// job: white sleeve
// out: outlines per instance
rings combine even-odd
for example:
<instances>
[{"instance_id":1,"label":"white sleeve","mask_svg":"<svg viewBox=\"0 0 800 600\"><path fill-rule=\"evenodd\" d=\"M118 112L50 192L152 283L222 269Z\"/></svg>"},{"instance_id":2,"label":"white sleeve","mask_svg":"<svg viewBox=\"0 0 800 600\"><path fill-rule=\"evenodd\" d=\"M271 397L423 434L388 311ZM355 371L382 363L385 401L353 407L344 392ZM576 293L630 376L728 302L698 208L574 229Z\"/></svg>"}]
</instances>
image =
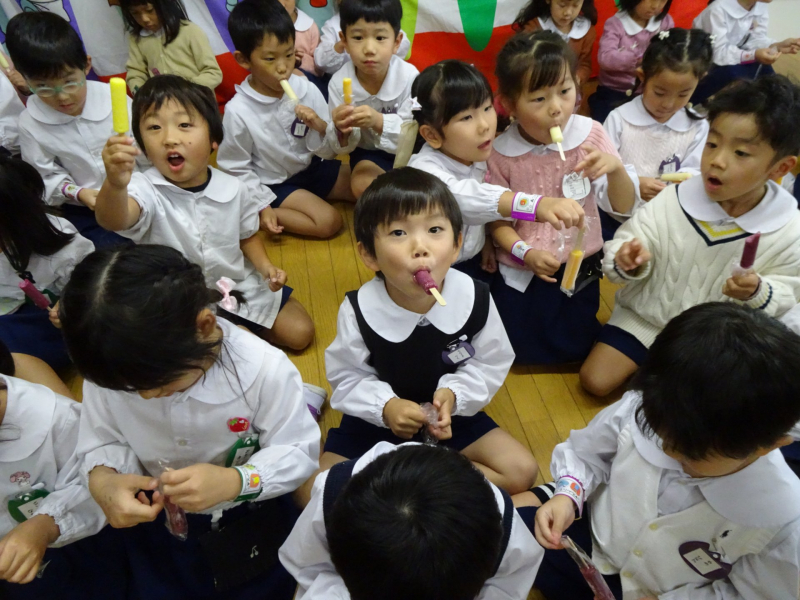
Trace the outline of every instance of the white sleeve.
<instances>
[{"instance_id":1,"label":"white sleeve","mask_svg":"<svg viewBox=\"0 0 800 600\"><path fill-rule=\"evenodd\" d=\"M254 390L258 395L258 404L253 421L254 428L259 431L259 442L261 449L252 456L248 462L256 467L262 479L262 491L257 500L264 500L294 491L311 476L318 467L320 444L320 430L310 413L303 398L303 387L300 374L282 351L273 348L265 357L265 361L270 367L270 374L263 379L263 388Z\"/></svg>"},{"instance_id":2,"label":"white sleeve","mask_svg":"<svg viewBox=\"0 0 800 600\"><path fill-rule=\"evenodd\" d=\"M707 32L714 36L713 49L713 60L714 64L722 66L731 65L736 65L754 60L754 52L743 50L736 46L739 40L730 40L726 14L724 10L718 10L711 10L710 15L710 19L711 31Z\"/></svg>"},{"instance_id":3,"label":"white sleeve","mask_svg":"<svg viewBox=\"0 0 800 600\"><path fill-rule=\"evenodd\" d=\"M61 533L52 547L59 547L88 536L93 535L102 529L106 522L104 514L80 480L79 471L80 466L76 450L79 435L81 404L64 398L58 401L53 421L57 428L53 433L53 448L57 465L57 477L54 491L43 499L36 513L52 516Z\"/></svg>"},{"instance_id":4,"label":"white sleeve","mask_svg":"<svg viewBox=\"0 0 800 600\"><path fill-rule=\"evenodd\" d=\"M320 40L314 54L315 65L326 73L332 74L339 70L350 58L345 50L340 54L334 51L334 46L339 40L339 30L330 25L327 21L323 26L320 33Z\"/></svg>"},{"instance_id":5,"label":"white sleeve","mask_svg":"<svg viewBox=\"0 0 800 600\"><path fill-rule=\"evenodd\" d=\"M323 159L330 160L336 158L337 152L331 147L327 133L327 128L325 134L321 134L315 130L310 129L305 139L307 149L311 152ZM329 125L331 124L330 110L322 94L315 85L309 83L307 92L304 99L309 107L324 121Z\"/></svg>"},{"instance_id":6,"label":"white sleeve","mask_svg":"<svg viewBox=\"0 0 800 600\"><path fill-rule=\"evenodd\" d=\"M69 199L60 191L65 184L74 183L73 178L65 168L58 163L55 156L43 148L37 141L34 134L26 129L23 124L19 122L19 140L21 156L23 160L31 165L38 171L44 182L45 188L44 202L52 206L58 206L64 203L80 204L80 202Z\"/></svg>"},{"instance_id":7,"label":"white sleeve","mask_svg":"<svg viewBox=\"0 0 800 600\"><path fill-rule=\"evenodd\" d=\"M632 183L634 188L634 203L629 212L623 213L614 210L611 204L608 192L608 184L607 175L604 175L591 182L592 190L598 207L608 214L624 217L629 217L646 204L641 198L640 183L639 177L633 165L627 164L623 164L624 168Z\"/></svg>"},{"instance_id":8,"label":"white sleeve","mask_svg":"<svg viewBox=\"0 0 800 600\"><path fill-rule=\"evenodd\" d=\"M527 598L544 555L544 550L533 537L530 531L514 509L511 534L507 548L497 573L487 580L476 600L517 600L523 598Z\"/></svg>"},{"instance_id":9,"label":"white sleeve","mask_svg":"<svg viewBox=\"0 0 800 600\"><path fill-rule=\"evenodd\" d=\"M709 130L709 125L708 120L704 119L699 121L695 132L695 136L690 145L682 162L680 172L686 172L696 176L700 175L701 162L702 156Z\"/></svg>"},{"instance_id":10,"label":"white sleeve","mask_svg":"<svg viewBox=\"0 0 800 600\"><path fill-rule=\"evenodd\" d=\"M619 113L619 109L614 109L608 116L606 120L603 124L603 126L610 141L617 150L619 152L621 148L621 138L622 124L623 120Z\"/></svg>"},{"instance_id":11,"label":"white sleeve","mask_svg":"<svg viewBox=\"0 0 800 600\"><path fill-rule=\"evenodd\" d=\"M75 230L73 226L69 223L64 224L64 221L60 221L58 226L68 233L73 233L74 237L68 246L63 249L59 254L63 253L63 256L58 256L58 262L55 266L54 271L56 278L53 283L54 291L60 295L69 279L75 266L95 250L94 244Z\"/></svg>"},{"instance_id":12,"label":"white sleeve","mask_svg":"<svg viewBox=\"0 0 800 600\"><path fill-rule=\"evenodd\" d=\"M378 144L378 149L385 151L392 154L396 153L398 144L402 131L402 126L404 122L413 120L413 115L411 109L412 103L410 99L410 93L413 79L407 82L407 86L403 93L398 99L399 108L396 114L383 114L383 129Z\"/></svg>"},{"instance_id":13,"label":"white sleeve","mask_svg":"<svg viewBox=\"0 0 800 600\"><path fill-rule=\"evenodd\" d=\"M796 520L779 533L762 552L755 554L748 554L735 561L727 578L709 583L685 585L659 596L659 600L779 600L798 597L800 585L800 527Z\"/></svg>"},{"instance_id":14,"label":"white sleeve","mask_svg":"<svg viewBox=\"0 0 800 600\"><path fill-rule=\"evenodd\" d=\"M326 373L333 390L331 398L331 406L335 409L352 416L358 417L372 424L383 428L387 427L383 420L383 410L386 403L396 396L390 385L380 380L375 369L367 363L370 353L361 335L352 305L347 297L340 307L337 323L337 336L325 352Z\"/></svg>"},{"instance_id":15,"label":"white sleeve","mask_svg":"<svg viewBox=\"0 0 800 600\"><path fill-rule=\"evenodd\" d=\"M333 77L329 83L328 90L328 102L330 119L326 133L326 142L329 146L337 155L342 154L348 154L356 148L361 138L361 128L353 128L348 138L348 143L343 146L340 143L337 130L334 124L332 115L335 108L336 108L344 103L343 92L340 85L333 85L337 78Z\"/></svg>"},{"instance_id":16,"label":"white sleeve","mask_svg":"<svg viewBox=\"0 0 800 600\"><path fill-rule=\"evenodd\" d=\"M88 475L95 466L106 466L125 474L146 474L136 455L117 426L113 411L108 404L106 396L115 392L103 389L85 380L83 387L83 398L79 434L76 451L80 465L80 474L84 483L88 482Z\"/></svg>"},{"instance_id":17,"label":"white sleeve","mask_svg":"<svg viewBox=\"0 0 800 600\"><path fill-rule=\"evenodd\" d=\"M764 15L755 22L755 26L745 47L750 50L755 50L768 47L775 43L775 40L769 37L768 30L769 15L768 11L764 11Z\"/></svg>"},{"instance_id":18,"label":"white sleeve","mask_svg":"<svg viewBox=\"0 0 800 600\"><path fill-rule=\"evenodd\" d=\"M443 375L438 381L438 388L450 388L456 396L454 415L463 416L473 416L488 404L504 382L515 356L493 300L489 297L489 312L486 324L481 331L473 337L472 343L476 355L457 368L456 373Z\"/></svg>"},{"instance_id":19,"label":"white sleeve","mask_svg":"<svg viewBox=\"0 0 800 600\"><path fill-rule=\"evenodd\" d=\"M228 107L223 118L224 138L218 149L217 160L218 167L241 180L251 195L255 198L261 210L272 203L275 198L274 193L266 186L262 185L253 165L254 142L247 125L244 120L237 115L233 107Z\"/></svg>"},{"instance_id":20,"label":"white sleeve","mask_svg":"<svg viewBox=\"0 0 800 600\"><path fill-rule=\"evenodd\" d=\"M630 421L632 413L639 403L639 394L635 392L627 392L622 399L607 407L597 414L585 428L571 431L568 439L555 447L553 451L550 468L552 474L556 480L568 475L578 479L584 487L585 498L589 498L592 493L600 484L608 482L613 460L616 454L619 435L624 426Z\"/></svg>"}]
</instances>

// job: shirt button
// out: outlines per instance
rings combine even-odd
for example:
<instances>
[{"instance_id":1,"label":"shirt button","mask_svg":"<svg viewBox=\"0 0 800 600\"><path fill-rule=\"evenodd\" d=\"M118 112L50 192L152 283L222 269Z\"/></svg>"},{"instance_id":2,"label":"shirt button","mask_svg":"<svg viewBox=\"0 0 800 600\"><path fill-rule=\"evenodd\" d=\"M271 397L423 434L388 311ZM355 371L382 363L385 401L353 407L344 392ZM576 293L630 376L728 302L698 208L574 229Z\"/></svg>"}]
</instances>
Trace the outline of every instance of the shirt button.
<instances>
[{"instance_id":1,"label":"shirt button","mask_svg":"<svg viewBox=\"0 0 800 600\"><path fill-rule=\"evenodd\" d=\"M633 554L638 557L642 557L643 556L643 552L640 550L637 549L633 551Z\"/></svg>"},{"instance_id":2,"label":"shirt button","mask_svg":"<svg viewBox=\"0 0 800 600\"><path fill-rule=\"evenodd\" d=\"M624 578L628 578L628 579L633 577L633 574L631 573L632 572L626 571L622 573L622 575Z\"/></svg>"},{"instance_id":3,"label":"shirt button","mask_svg":"<svg viewBox=\"0 0 800 600\"><path fill-rule=\"evenodd\" d=\"M179 446L186 446L188 443L189 442L185 439L179 439L177 442Z\"/></svg>"},{"instance_id":4,"label":"shirt button","mask_svg":"<svg viewBox=\"0 0 800 600\"><path fill-rule=\"evenodd\" d=\"M654 531L658 529L659 527L659 525L655 523L651 523L649 526L650 529Z\"/></svg>"}]
</instances>

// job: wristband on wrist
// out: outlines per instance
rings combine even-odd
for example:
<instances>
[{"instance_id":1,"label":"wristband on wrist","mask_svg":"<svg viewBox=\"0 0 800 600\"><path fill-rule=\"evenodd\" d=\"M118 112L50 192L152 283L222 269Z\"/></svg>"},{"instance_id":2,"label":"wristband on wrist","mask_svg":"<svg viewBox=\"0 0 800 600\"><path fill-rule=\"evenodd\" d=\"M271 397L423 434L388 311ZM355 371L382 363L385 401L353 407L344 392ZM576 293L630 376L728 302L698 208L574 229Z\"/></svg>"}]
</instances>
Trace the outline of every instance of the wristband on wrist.
<instances>
[{"instance_id":1,"label":"wristband on wrist","mask_svg":"<svg viewBox=\"0 0 800 600\"><path fill-rule=\"evenodd\" d=\"M242 485L240 493L234 500L236 502L252 500L256 498L260 495L262 488L262 483L260 475L253 464L246 464L241 466L233 467L240 474Z\"/></svg>"},{"instance_id":2,"label":"wristband on wrist","mask_svg":"<svg viewBox=\"0 0 800 600\"><path fill-rule=\"evenodd\" d=\"M72 182L67 182L62 186L61 191L62 195L72 200L79 201L78 196L79 193L83 188Z\"/></svg>"},{"instance_id":3,"label":"wristband on wrist","mask_svg":"<svg viewBox=\"0 0 800 600\"><path fill-rule=\"evenodd\" d=\"M562 495L569 497L575 504L576 514L576 518L581 518L584 499L584 492L582 484L576 478L569 476L562 476L556 483L556 489L553 496Z\"/></svg>"},{"instance_id":4,"label":"wristband on wrist","mask_svg":"<svg viewBox=\"0 0 800 600\"><path fill-rule=\"evenodd\" d=\"M511 258L516 262L521 265L525 264L524 258L528 251L532 250L531 246L521 240L516 241L511 250Z\"/></svg>"},{"instance_id":5,"label":"wristband on wrist","mask_svg":"<svg viewBox=\"0 0 800 600\"><path fill-rule=\"evenodd\" d=\"M756 51L752 50L750 51L743 51L741 58L741 64L748 64L756 61Z\"/></svg>"},{"instance_id":6,"label":"wristband on wrist","mask_svg":"<svg viewBox=\"0 0 800 600\"><path fill-rule=\"evenodd\" d=\"M530 221L535 221L537 208L542 198L542 195L528 194L521 192L517 192L514 196L512 203L511 217L515 219Z\"/></svg>"}]
</instances>

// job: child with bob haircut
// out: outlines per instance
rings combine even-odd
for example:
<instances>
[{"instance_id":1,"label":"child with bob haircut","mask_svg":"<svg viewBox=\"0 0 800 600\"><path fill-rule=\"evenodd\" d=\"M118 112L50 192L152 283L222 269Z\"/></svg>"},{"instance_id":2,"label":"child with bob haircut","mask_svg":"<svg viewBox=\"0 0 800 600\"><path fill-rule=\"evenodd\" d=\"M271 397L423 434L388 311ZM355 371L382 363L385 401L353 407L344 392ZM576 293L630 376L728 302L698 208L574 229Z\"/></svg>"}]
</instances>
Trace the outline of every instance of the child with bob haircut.
<instances>
[{"instance_id":1,"label":"child with bob haircut","mask_svg":"<svg viewBox=\"0 0 800 600\"><path fill-rule=\"evenodd\" d=\"M155 165L144 173L133 173L134 159L141 152L128 136L111 135L102 153L108 175L98 196L97 217L102 225L140 243L161 243L177 249L202 266L208 287L214 286L222 277L228 277L247 300L246 304L225 304L224 315L271 342L298 350L306 347L313 338L313 323L301 304L290 296L292 289L285 286L287 274L271 263L258 233L259 223L258 214L264 207L239 179L209 166L209 157L223 139L222 123L214 97L209 89L174 75L163 75L149 79L137 94L133 106L133 130L137 145Z\"/></svg>"},{"instance_id":2,"label":"child with bob haircut","mask_svg":"<svg viewBox=\"0 0 800 600\"><path fill-rule=\"evenodd\" d=\"M215 305L244 300L239 292L209 288L201 267L188 261L178 250L158 245L135 245L96 251L76 267L63 295L60 310L65 342L84 381L80 432L77 450L81 475L113 527L120 528L133 578L133 595L142 598L220 598L265 597L290 600L295 584L277 564L277 549L288 534L296 512L288 495L316 469L321 432L307 410L300 375L284 353L215 314ZM175 540L165 526L163 509L173 514L177 508L186 511L185 540ZM254 560L253 546L258 546L260 559Z\"/></svg>"},{"instance_id":3,"label":"child with bob haircut","mask_svg":"<svg viewBox=\"0 0 800 600\"><path fill-rule=\"evenodd\" d=\"M395 55L403 38L400 27L402 8L400 0L343 0L340 7L341 39L351 60L333 75L329 84L329 104L332 121L328 130L334 152L350 154L351 184L352 195L357 199L377 176L392 169L403 122L412 121L411 85L418 74L417 68ZM352 97L349 104L345 103L343 84L345 77L352 81Z\"/></svg>"},{"instance_id":4,"label":"child with bob haircut","mask_svg":"<svg viewBox=\"0 0 800 600\"><path fill-rule=\"evenodd\" d=\"M377 598L384 600L521 599L528 595L543 552L519 518L508 495L487 481L465 456L446 448L408 443L397 446L382 441L361 458L338 464L317 478L312 498L280 552L281 561L298 582L297 600L369 600Z\"/></svg>"},{"instance_id":5,"label":"child with bob haircut","mask_svg":"<svg viewBox=\"0 0 800 600\"><path fill-rule=\"evenodd\" d=\"M360 457L381 440L397 444L416 437L424 427L443 444L464 453L494 484L516 493L536 477L537 464L529 452L482 411L503 383L514 356L486 284L450 268L460 252L462 223L459 207L444 183L433 175L411 168L402 168L378 177L355 207L354 224L361 260L378 275L357 291L349 292L339 310L336 338L325 352L327 375L333 390L330 406L345 413L340 426L329 431L321 461L322 470L344 460ZM448 302L443 307L413 280L415 272L426 270ZM435 423L429 421L420 405L431 402L436 413Z\"/></svg>"},{"instance_id":6,"label":"child with bob haircut","mask_svg":"<svg viewBox=\"0 0 800 600\"><path fill-rule=\"evenodd\" d=\"M261 228L271 233L289 232L324 238L334 236L342 226L341 216L324 198L351 200L349 167L336 160L334 152L326 141L326 130L330 119L327 104L320 91L305 78L293 74L295 59L295 30L285 10L276 2L249 1L236 4L228 20L228 30L235 47L234 59L252 74L236 87L237 93L226 106L223 122L225 137L217 156L219 167L243 179L255 194L268 204L260 213ZM286 80L299 98L297 102L290 100L280 85Z\"/></svg>"},{"instance_id":7,"label":"child with bob haircut","mask_svg":"<svg viewBox=\"0 0 800 600\"><path fill-rule=\"evenodd\" d=\"M162 74L177 75L214 90L222 81L223 75L205 32L197 25L190 22L180 0L119 0L119 5L128 30L129 55L126 67L127 72L126 81L133 95L150 77Z\"/></svg>"},{"instance_id":8,"label":"child with bob haircut","mask_svg":"<svg viewBox=\"0 0 800 600\"><path fill-rule=\"evenodd\" d=\"M582 386L594 395L604 396L623 383L642 363L653 340L669 320L695 304L726 300L744 304L779 318L800 301L800 216L794 196L773 182L795 168L800 147L800 88L784 77L772 76L738 83L717 94L708 107L710 129L701 160L700 175L666 189L635 212L606 245L602 268L612 282L625 285L616 294L615 308L580 372ZM734 272L733 266L739 264L746 238L756 233L761 234L754 266L745 274Z\"/></svg>"},{"instance_id":9,"label":"child with bob haircut","mask_svg":"<svg viewBox=\"0 0 800 600\"><path fill-rule=\"evenodd\" d=\"M85 237L99 247L125 243L123 238L100 227L93 212L98 192L105 177L105 169L100 154L113 124L110 87L107 83L86 80L92 64L77 33L66 20L53 13L36 11L17 14L9 20L6 30L6 44L17 69L25 78L33 95L28 99L26 110L19 116L19 140L22 159L38 171L45 183L45 202L52 206L59 206L64 216Z\"/></svg>"},{"instance_id":10,"label":"child with bob haircut","mask_svg":"<svg viewBox=\"0 0 800 600\"><path fill-rule=\"evenodd\" d=\"M800 586L800 481L788 467L779 449L792 442L789 432L800 418L800 338L763 311L717 301L692 307L670 321L657 337L624 398L600 412L585 429L575 431L553 451L551 471L557 479L554 495L539 508L518 508L546 551L535 585L550 599L593 600L573 561L560 549L562 532L585 549L618 598L709 600L735 598L745 600L782 600L795 597ZM528 492L514 502L538 504Z\"/></svg>"}]
</instances>

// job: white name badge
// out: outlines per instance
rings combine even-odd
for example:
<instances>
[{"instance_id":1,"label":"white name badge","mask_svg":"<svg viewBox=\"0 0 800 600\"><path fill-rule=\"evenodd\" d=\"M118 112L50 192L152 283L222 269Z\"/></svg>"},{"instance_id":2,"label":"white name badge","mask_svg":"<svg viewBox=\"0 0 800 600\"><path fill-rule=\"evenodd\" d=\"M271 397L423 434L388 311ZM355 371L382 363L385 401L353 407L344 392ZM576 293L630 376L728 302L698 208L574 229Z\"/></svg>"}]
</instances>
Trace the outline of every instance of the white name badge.
<instances>
[{"instance_id":1,"label":"white name badge","mask_svg":"<svg viewBox=\"0 0 800 600\"><path fill-rule=\"evenodd\" d=\"M582 200L591 192L591 183L589 179L573 172L564 176L562 183L562 190L565 198L573 199L579 202L583 206Z\"/></svg>"}]
</instances>

